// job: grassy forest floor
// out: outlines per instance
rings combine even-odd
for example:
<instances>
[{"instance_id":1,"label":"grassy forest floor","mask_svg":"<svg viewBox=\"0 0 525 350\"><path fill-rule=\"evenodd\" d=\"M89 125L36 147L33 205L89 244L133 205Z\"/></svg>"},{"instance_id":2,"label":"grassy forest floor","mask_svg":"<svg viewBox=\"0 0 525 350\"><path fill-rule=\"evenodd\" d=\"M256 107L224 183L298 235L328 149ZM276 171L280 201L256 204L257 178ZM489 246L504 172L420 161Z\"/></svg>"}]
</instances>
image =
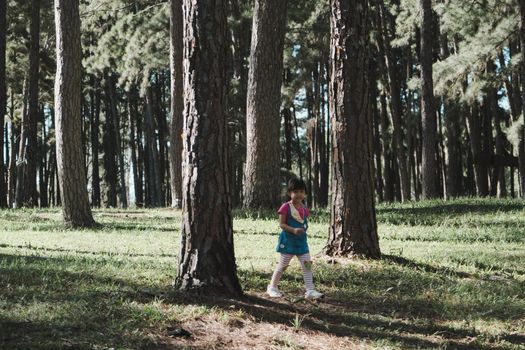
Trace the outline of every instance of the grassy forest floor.
<instances>
[{"instance_id":1,"label":"grassy forest floor","mask_svg":"<svg viewBox=\"0 0 525 350\"><path fill-rule=\"evenodd\" d=\"M525 349L525 202L516 200L478 199L462 199L448 202L434 201L377 206L382 260L338 259L334 265L318 255L314 269L315 286L326 294L325 301L313 302L302 298L302 276L296 259L286 272L280 287L287 294L281 299L266 298L264 291L278 257L274 251L278 229L276 216L235 211L235 247L240 279L247 296L237 299L222 299L210 296L189 296L173 291L170 286L175 273L179 241L180 211L165 209L95 210L94 214L101 227L94 230L63 230L59 209L0 211L0 349L404 349L408 348L475 349ZM313 213L309 241L312 254L319 253L326 241L329 217L326 212ZM191 337L175 336L179 327L191 332Z\"/></svg>"}]
</instances>

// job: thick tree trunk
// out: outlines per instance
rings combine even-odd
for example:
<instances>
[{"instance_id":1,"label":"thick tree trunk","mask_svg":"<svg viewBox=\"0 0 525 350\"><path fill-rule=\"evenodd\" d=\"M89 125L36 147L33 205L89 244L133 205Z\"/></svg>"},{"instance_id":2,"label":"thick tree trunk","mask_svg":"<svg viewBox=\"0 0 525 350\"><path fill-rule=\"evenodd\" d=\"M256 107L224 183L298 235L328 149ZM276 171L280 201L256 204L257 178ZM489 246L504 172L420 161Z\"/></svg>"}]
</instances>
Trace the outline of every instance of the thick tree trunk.
<instances>
[{"instance_id":1,"label":"thick tree trunk","mask_svg":"<svg viewBox=\"0 0 525 350\"><path fill-rule=\"evenodd\" d=\"M248 208L274 208L278 206L280 201L280 144L279 140L280 122L280 93L282 78L284 38L285 34L287 0L256 0L253 21L247 100L247 155L245 175L244 198L244 206Z\"/></svg>"},{"instance_id":2,"label":"thick tree trunk","mask_svg":"<svg viewBox=\"0 0 525 350\"><path fill-rule=\"evenodd\" d=\"M420 53L421 75L421 88L422 92L421 101L421 109L423 128L422 143L422 193L424 198L433 198L438 196L438 189L436 185L437 167L436 140L437 128L435 106L434 106L433 83L432 71L433 59L433 24L431 0L420 0L421 20L421 49Z\"/></svg>"},{"instance_id":3,"label":"thick tree trunk","mask_svg":"<svg viewBox=\"0 0 525 350\"><path fill-rule=\"evenodd\" d=\"M7 143L4 143L4 136L5 114L7 106L7 96L6 73L6 1L0 1L0 136L2 140L0 144L0 208L4 208L7 207L7 198L6 175L4 161L4 148Z\"/></svg>"},{"instance_id":4,"label":"thick tree trunk","mask_svg":"<svg viewBox=\"0 0 525 350\"><path fill-rule=\"evenodd\" d=\"M331 1L331 44L330 53L331 57L330 102L332 133L332 153L333 157L331 219L328 242L325 251L328 255L363 255L367 257L380 258L380 253L374 199L374 184L372 144L371 140L372 130L371 116L369 112L368 59L369 24L367 0L354 0L350 1L335 0Z\"/></svg>"},{"instance_id":5,"label":"thick tree trunk","mask_svg":"<svg viewBox=\"0 0 525 350\"><path fill-rule=\"evenodd\" d=\"M227 35L226 2L221 0L184 0L184 96L183 185L183 210L181 246L176 283L176 287L183 290L206 289L219 293L238 295L243 294L237 277L233 241L233 232L228 179L228 151L226 105L226 61Z\"/></svg>"},{"instance_id":6,"label":"thick tree trunk","mask_svg":"<svg viewBox=\"0 0 525 350\"><path fill-rule=\"evenodd\" d=\"M170 0L170 49L171 95L170 143L169 157L170 163L170 185L172 197L171 207L180 209L182 205L182 136L183 118L182 114L183 108L183 86L182 73L183 69L182 60L183 43L182 0Z\"/></svg>"},{"instance_id":7,"label":"thick tree trunk","mask_svg":"<svg viewBox=\"0 0 525 350\"><path fill-rule=\"evenodd\" d=\"M63 204L63 215L66 225L74 227L87 227L95 225L89 204L83 149L81 143L81 75L82 71L79 6L78 0L55 0L55 7L57 68L55 84L56 132L56 142L58 173L60 186L60 192Z\"/></svg>"}]
</instances>

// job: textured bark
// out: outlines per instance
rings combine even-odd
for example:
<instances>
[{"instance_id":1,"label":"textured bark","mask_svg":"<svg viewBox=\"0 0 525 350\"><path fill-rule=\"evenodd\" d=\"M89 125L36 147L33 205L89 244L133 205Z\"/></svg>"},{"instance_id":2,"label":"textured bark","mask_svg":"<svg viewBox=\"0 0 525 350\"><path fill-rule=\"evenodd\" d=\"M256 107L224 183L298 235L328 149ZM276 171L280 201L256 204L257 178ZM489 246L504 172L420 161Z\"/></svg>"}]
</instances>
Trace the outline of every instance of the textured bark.
<instances>
[{"instance_id":1,"label":"textured bark","mask_svg":"<svg viewBox=\"0 0 525 350\"><path fill-rule=\"evenodd\" d=\"M226 116L226 64L227 37L226 2L221 0L184 0L183 12L184 18L184 87L183 192L183 212L181 246L177 277L175 284L179 289L186 290L197 289L235 295L243 294L236 273L233 240L233 234L228 177L228 150Z\"/></svg>"},{"instance_id":2,"label":"textured bark","mask_svg":"<svg viewBox=\"0 0 525 350\"><path fill-rule=\"evenodd\" d=\"M5 115L7 104L6 68L6 1L0 1L0 136L2 140L0 144L0 208L3 208L7 207L7 198L6 175L4 160L4 141L7 146L4 136Z\"/></svg>"},{"instance_id":3,"label":"textured bark","mask_svg":"<svg viewBox=\"0 0 525 350\"><path fill-rule=\"evenodd\" d=\"M182 52L183 48L183 41L182 4L182 0L170 0L170 46L171 100L170 141L169 159L170 161L170 185L172 197L171 207L176 208L182 208L182 172L181 168L182 158L182 136L183 118L182 114L183 108Z\"/></svg>"},{"instance_id":4,"label":"textured bark","mask_svg":"<svg viewBox=\"0 0 525 350\"><path fill-rule=\"evenodd\" d=\"M63 215L66 225L74 227L86 227L93 226L94 222L89 204L83 149L81 142L81 72L82 74L79 5L78 0L55 0L56 43L57 61L57 69L55 83L55 107L57 164L61 198L63 205Z\"/></svg>"},{"instance_id":5,"label":"textured bark","mask_svg":"<svg viewBox=\"0 0 525 350\"><path fill-rule=\"evenodd\" d=\"M280 201L280 144L279 140L280 122L280 93L282 78L284 37L285 33L287 0L256 0L253 20L247 100L247 152L244 193L244 206L248 208L274 208L278 206Z\"/></svg>"},{"instance_id":6,"label":"textured bark","mask_svg":"<svg viewBox=\"0 0 525 350\"><path fill-rule=\"evenodd\" d=\"M331 41L330 52L331 58L330 103L332 134L332 154L333 158L331 218L328 243L324 251L330 255L361 255L374 258L380 257L374 199L374 184L372 144L372 124L369 110L368 47L369 35L368 0L331 0Z\"/></svg>"},{"instance_id":7,"label":"textured bark","mask_svg":"<svg viewBox=\"0 0 525 350\"><path fill-rule=\"evenodd\" d=\"M420 53L421 75L421 87L422 93L421 100L422 128L422 193L424 198L433 198L438 196L438 189L436 185L437 167L436 140L437 128L436 113L434 103L432 70L433 58L433 25L431 0L420 0L421 22L421 49Z\"/></svg>"}]
</instances>

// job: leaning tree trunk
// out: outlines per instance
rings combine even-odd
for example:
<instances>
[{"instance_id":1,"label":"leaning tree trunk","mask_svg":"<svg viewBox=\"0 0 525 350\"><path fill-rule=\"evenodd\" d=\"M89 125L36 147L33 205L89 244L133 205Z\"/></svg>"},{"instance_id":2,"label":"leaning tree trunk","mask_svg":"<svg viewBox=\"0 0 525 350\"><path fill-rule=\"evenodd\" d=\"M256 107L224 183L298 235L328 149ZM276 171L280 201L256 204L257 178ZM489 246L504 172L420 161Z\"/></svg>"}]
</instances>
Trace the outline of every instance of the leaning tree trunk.
<instances>
[{"instance_id":1,"label":"leaning tree trunk","mask_svg":"<svg viewBox=\"0 0 525 350\"><path fill-rule=\"evenodd\" d=\"M420 0L421 22L421 49L420 53L421 73L421 88L422 92L421 101L421 109L423 132L422 138L423 142L422 147L422 192L424 198L433 198L438 196L438 189L436 184L437 168L436 141L437 123L434 103L432 70L433 58L433 32L432 9L431 0Z\"/></svg>"},{"instance_id":2,"label":"leaning tree trunk","mask_svg":"<svg viewBox=\"0 0 525 350\"><path fill-rule=\"evenodd\" d=\"M520 24L520 33L521 55L521 79L522 113L525 119L525 0L519 0L520 14L521 19ZM522 198L525 198L525 127L522 126L520 131L519 154L519 170L520 176L521 194Z\"/></svg>"},{"instance_id":3,"label":"leaning tree trunk","mask_svg":"<svg viewBox=\"0 0 525 350\"><path fill-rule=\"evenodd\" d=\"M184 109L183 172L183 212L181 245L175 286L182 290L207 289L220 293L239 295L243 293L237 277L233 241L233 232L229 190L227 161L228 157L226 102L226 76L227 26L226 14L227 0L184 0L183 12L184 16Z\"/></svg>"},{"instance_id":4,"label":"leaning tree trunk","mask_svg":"<svg viewBox=\"0 0 525 350\"><path fill-rule=\"evenodd\" d=\"M247 154L245 176L244 199L244 206L250 208L258 208L263 207L270 208L278 206L280 199L280 143L279 139L280 125L280 92L282 77L284 39L285 32L287 0L256 0L253 20L247 100Z\"/></svg>"},{"instance_id":5,"label":"leaning tree trunk","mask_svg":"<svg viewBox=\"0 0 525 350\"><path fill-rule=\"evenodd\" d=\"M182 139L181 137L183 124L182 119L183 100L182 59L182 54L183 46L182 41L183 37L182 12L182 0L171 0L170 27L170 60L171 82L171 109L170 132L170 147L169 151L170 171L170 183L172 199L172 207L181 209L182 203L182 173L181 169L182 155Z\"/></svg>"},{"instance_id":6,"label":"leaning tree trunk","mask_svg":"<svg viewBox=\"0 0 525 350\"><path fill-rule=\"evenodd\" d=\"M0 155L0 208L4 208L7 207L7 190L5 178L4 153L4 131L5 115L7 104L6 72L6 1L0 1L0 136L2 140L0 143L1 148Z\"/></svg>"},{"instance_id":7,"label":"leaning tree trunk","mask_svg":"<svg viewBox=\"0 0 525 350\"><path fill-rule=\"evenodd\" d=\"M332 132L332 153L333 157L331 219L328 243L324 251L329 255L350 255L355 254L375 258L380 257L374 199L373 153L371 144L372 127L371 116L369 112L368 59L368 0L331 0L331 54L330 104Z\"/></svg>"},{"instance_id":8,"label":"leaning tree trunk","mask_svg":"<svg viewBox=\"0 0 525 350\"><path fill-rule=\"evenodd\" d=\"M81 76L82 70L81 53L79 4L78 0L55 0L56 45L57 59L57 67L55 85L55 99L56 143L58 172L60 192L63 205L63 215L66 225L74 227L87 227L95 225L89 204L83 149L81 142Z\"/></svg>"}]
</instances>

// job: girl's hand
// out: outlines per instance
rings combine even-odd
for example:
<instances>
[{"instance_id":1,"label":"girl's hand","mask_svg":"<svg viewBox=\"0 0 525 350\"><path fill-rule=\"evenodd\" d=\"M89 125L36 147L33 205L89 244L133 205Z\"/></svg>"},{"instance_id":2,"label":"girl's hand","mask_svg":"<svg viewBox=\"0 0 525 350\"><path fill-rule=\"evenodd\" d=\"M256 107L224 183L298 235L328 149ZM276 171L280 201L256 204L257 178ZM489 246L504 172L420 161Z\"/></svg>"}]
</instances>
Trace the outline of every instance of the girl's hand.
<instances>
[{"instance_id":1,"label":"girl's hand","mask_svg":"<svg viewBox=\"0 0 525 350\"><path fill-rule=\"evenodd\" d=\"M293 231L294 234L298 235L304 233L304 228L295 228Z\"/></svg>"}]
</instances>

